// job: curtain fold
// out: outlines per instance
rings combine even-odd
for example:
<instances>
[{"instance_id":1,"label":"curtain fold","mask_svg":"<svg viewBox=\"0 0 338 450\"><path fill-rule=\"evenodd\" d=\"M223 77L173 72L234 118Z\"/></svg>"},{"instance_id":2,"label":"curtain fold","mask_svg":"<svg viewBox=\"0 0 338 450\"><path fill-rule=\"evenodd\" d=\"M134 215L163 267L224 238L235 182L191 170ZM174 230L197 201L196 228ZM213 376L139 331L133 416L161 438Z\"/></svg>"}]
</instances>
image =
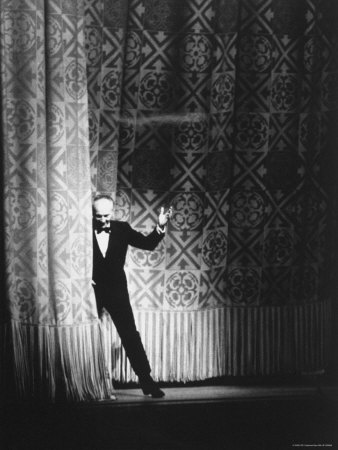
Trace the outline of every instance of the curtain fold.
<instances>
[{"instance_id":1,"label":"curtain fold","mask_svg":"<svg viewBox=\"0 0 338 450\"><path fill-rule=\"evenodd\" d=\"M1 1L1 72L2 100L3 201L4 233L6 261L6 290L4 294L8 307L9 319L6 325L13 350L13 371L19 396L49 398L54 401L58 396L74 400L107 397L111 389L106 379L100 330L91 282L91 256L92 252L90 166L88 135L88 117L86 64L84 42L84 1L64 2L53 1L27 3L6 1Z\"/></svg>"}]
</instances>

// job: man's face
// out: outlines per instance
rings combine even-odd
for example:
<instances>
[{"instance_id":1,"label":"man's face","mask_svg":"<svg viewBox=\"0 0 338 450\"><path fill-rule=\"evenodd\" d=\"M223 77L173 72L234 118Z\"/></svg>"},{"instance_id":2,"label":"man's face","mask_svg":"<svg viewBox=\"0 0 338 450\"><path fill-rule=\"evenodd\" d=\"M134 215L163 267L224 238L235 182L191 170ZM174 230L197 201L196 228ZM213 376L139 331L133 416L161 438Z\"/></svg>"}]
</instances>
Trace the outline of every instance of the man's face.
<instances>
[{"instance_id":1,"label":"man's face","mask_svg":"<svg viewBox=\"0 0 338 450\"><path fill-rule=\"evenodd\" d=\"M103 198L98 200L94 202L93 209L93 214L94 224L97 229L100 229L105 228L110 226L110 221L112 217L113 211L113 202L108 199Z\"/></svg>"}]
</instances>

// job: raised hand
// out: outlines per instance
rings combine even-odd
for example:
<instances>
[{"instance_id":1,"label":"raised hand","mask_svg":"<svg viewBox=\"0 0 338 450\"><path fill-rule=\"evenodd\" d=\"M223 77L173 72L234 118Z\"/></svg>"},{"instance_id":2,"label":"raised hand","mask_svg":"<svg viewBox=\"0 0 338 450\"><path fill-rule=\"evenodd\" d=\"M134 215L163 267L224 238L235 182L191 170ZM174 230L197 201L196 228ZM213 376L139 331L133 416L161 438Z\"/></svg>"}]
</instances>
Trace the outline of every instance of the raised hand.
<instances>
[{"instance_id":1,"label":"raised hand","mask_svg":"<svg viewBox=\"0 0 338 450\"><path fill-rule=\"evenodd\" d=\"M171 219L173 211L172 208L172 206L170 206L168 210L165 213L164 208L165 207L161 207L160 213L158 217L158 223L161 227L165 226L170 219Z\"/></svg>"}]
</instances>

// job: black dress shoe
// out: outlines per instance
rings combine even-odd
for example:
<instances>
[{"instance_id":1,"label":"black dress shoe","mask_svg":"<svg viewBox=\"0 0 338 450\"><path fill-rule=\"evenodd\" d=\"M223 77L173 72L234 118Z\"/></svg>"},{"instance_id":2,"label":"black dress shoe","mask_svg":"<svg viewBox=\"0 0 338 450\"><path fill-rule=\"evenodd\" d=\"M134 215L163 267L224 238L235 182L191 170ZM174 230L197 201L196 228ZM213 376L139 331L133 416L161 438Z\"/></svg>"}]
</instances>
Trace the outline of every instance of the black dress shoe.
<instances>
[{"instance_id":1,"label":"black dress shoe","mask_svg":"<svg viewBox=\"0 0 338 450\"><path fill-rule=\"evenodd\" d=\"M139 378L140 383L142 391L143 391L144 395L149 395L153 398L161 398L166 395L165 394L158 386L150 375L147 375L147 376Z\"/></svg>"},{"instance_id":2,"label":"black dress shoe","mask_svg":"<svg viewBox=\"0 0 338 450\"><path fill-rule=\"evenodd\" d=\"M161 398L165 396L165 394L155 383L151 386L146 386L148 387L143 386L142 389L144 395L149 395L153 398Z\"/></svg>"}]
</instances>

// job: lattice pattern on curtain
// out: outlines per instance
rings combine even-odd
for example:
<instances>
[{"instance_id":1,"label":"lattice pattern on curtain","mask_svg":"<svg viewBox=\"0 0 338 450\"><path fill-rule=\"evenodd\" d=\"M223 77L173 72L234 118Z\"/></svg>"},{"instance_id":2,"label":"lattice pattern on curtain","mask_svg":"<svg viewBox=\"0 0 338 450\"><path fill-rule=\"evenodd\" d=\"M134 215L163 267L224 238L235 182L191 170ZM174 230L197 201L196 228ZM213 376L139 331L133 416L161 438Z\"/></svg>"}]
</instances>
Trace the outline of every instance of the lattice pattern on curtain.
<instances>
[{"instance_id":1,"label":"lattice pattern on curtain","mask_svg":"<svg viewBox=\"0 0 338 450\"><path fill-rule=\"evenodd\" d=\"M336 10L332 2L259 0L129 0L86 2L86 36L89 88L92 178L94 189L116 194L118 220L127 220L140 231L148 232L155 221L160 206L173 204L174 216L166 239L153 254L131 249L128 259L128 276L131 296L138 323L156 378L164 380L195 380L224 375L252 375L322 371L327 363L326 351L330 318L330 299L327 292L327 191L332 179L328 179L326 161L330 159L330 142L325 138L332 124L331 115L338 107L333 83L337 80L337 32L334 28ZM108 333L106 352L112 363L114 378L126 381L134 379L109 319L104 318Z\"/></svg>"},{"instance_id":2,"label":"lattice pattern on curtain","mask_svg":"<svg viewBox=\"0 0 338 450\"><path fill-rule=\"evenodd\" d=\"M47 0L43 2L15 1L2 0L1 5L1 23L2 149L4 156L4 199L5 241L7 284L6 298L9 305L11 344L13 348L14 372L18 394L55 398L60 387L62 396L79 400L109 396L110 388L106 382L99 324L91 284L92 233L91 228L91 202L86 65L83 30L84 26L83 2Z\"/></svg>"}]
</instances>

